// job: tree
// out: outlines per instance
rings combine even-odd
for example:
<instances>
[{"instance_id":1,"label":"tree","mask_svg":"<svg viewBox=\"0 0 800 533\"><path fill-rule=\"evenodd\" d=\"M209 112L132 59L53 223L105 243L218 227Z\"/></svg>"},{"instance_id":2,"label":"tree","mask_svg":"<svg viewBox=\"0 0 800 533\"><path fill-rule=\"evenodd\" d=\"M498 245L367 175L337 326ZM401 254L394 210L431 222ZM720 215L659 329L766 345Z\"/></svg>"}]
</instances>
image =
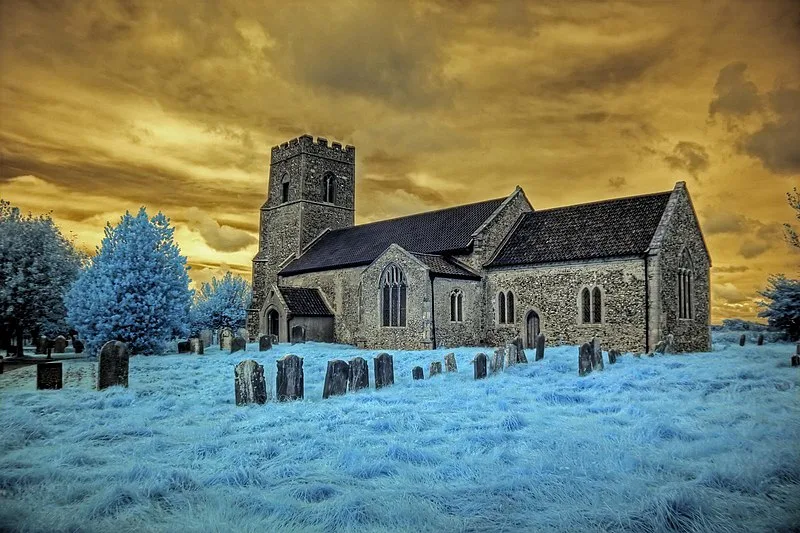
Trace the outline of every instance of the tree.
<instances>
[{"instance_id":1,"label":"tree","mask_svg":"<svg viewBox=\"0 0 800 533\"><path fill-rule=\"evenodd\" d=\"M800 221L800 193L797 188L793 188L793 193L787 193L788 202L795 211L796 218ZM797 232L789 223L784 224L787 241L794 247L800 248L800 236Z\"/></svg>"},{"instance_id":2,"label":"tree","mask_svg":"<svg viewBox=\"0 0 800 533\"><path fill-rule=\"evenodd\" d=\"M787 279L784 275L769 276L770 287L758 294L770 300L767 302L759 302L760 306L766 308L758 314L768 319L769 325L786 332L791 340L797 340L800 336L800 280Z\"/></svg>"},{"instance_id":3,"label":"tree","mask_svg":"<svg viewBox=\"0 0 800 533\"><path fill-rule=\"evenodd\" d=\"M192 311L192 328L195 334L204 329L218 330L223 327L238 328L245 326L247 310L250 306L251 294L251 286L246 280L239 276L234 276L228 271L220 281L214 276L209 283L203 283L196 297Z\"/></svg>"},{"instance_id":4,"label":"tree","mask_svg":"<svg viewBox=\"0 0 800 533\"><path fill-rule=\"evenodd\" d=\"M187 334L192 293L189 288L186 259L173 239L174 230L161 212L149 219L143 206L135 217L127 211L116 226L106 225L104 238L95 256L69 292L66 299L68 322L82 334L88 353L97 353L104 343L110 340L118 340L128 343L131 353L151 354L159 352L170 339Z\"/></svg>"},{"instance_id":5,"label":"tree","mask_svg":"<svg viewBox=\"0 0 800 533\"><path fill-rule=\"evenodd\" d=\"M24 216L8 202L0 199L0 331L0 342L8 348L11 335L15 337L19 355L22 355L22 341L24 333L29 332L34 337L40 333L51 334L66 333L64 295L77 277L85 255L78 251L70 241L64 237L49 215L35 217L30 214Z\"/></svg>"}]
</instances>

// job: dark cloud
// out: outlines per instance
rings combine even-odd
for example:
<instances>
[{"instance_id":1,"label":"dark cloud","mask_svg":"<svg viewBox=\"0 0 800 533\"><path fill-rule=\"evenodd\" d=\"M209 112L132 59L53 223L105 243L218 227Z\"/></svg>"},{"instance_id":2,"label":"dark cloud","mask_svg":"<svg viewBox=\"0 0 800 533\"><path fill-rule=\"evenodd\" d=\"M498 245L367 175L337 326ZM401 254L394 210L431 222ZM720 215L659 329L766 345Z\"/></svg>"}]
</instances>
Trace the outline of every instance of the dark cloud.
<instances>
[{"instance_id":1,"label":"dark cloud","mask_svg":"<svg viewBox=\"0 0 800 533\"><path fill-rule=\"evenodd\" d=\"M749 229L750 221L743 215L722 209L718 209L704 217L702 225L703 232L707 235L723 234L728 233L743 233Z\"/></svg>"},{"instance_id":2,"label":"dark cloud","mask_svg":"<svg viewBox=\"0 0 800 533\"><path fill-rule=\"evenodd\" d=\"M727 65L720 70L714 89L716 96L709 105L709 114L712 118L718 113L725 115L744 116L760 109L762 105L757 86L753 82L746 79L745 72L747 68L747 64L743 62L736 62Z\"/></svg>"},{"instance_id":3,"label":"dark cloud","mask_svg":"<svg viewBox=\"0 0 800 533\"><path fill-rule=\"evenodd\" d=\"M770 248L770 244L766 242L758 240L747 239L740 244L739 254L746 259L752 259L761 255Z\"/></svg>"},{"instance_id":4,"label":"dark cloud","mask_svg":"<svg viewBox=\"0 0 800 533\"><path fill-rule=\"evenodd\" d=\"M716 267L718 266L713 267L712 273L742 273L751 269L747 266L743 265L733 265L729 266L722 266Z\"/></svg>"},{"instance_id":5,"label":"dark cloud","mask_svg":"<svg viewBox=\"0 0 800 533\"><path fill-rule=\"evenodd\" d=\"M765 168L777 174L792 175L800 173L800 89L781 88L768 94L770 106L776 118L772 121L765 122L760 129L745 137L741 143L741 149L747 154L760 160Z\"/></svg>"},{"instance_id":6,"label":"dark cloud","mask_svg":"<svg viewBox=\"0 0 800 533\"><path fill-rule=\"evenodd\" d=\"M709 154L703 146L697 143L685 141L677 142L673 150L672 154L665 156L664 160L669 164L670 168L677 170L684 170L697 179L699 174L709 168Z\"/></svg>"},{"instance_id":7,"label":"dark cloud","mask_svg":"<svg viewBox=\"0 0 800 533\"><path fill-rule=\"evenodd\" d=\"M742 303L748 301L748 299L737 286L731 283L722 283L714 286L712 290L715 296L727 303L732 304Z\"/></svg>"},{"instance_id":8,"label":"dark cloud","mask_svg":"<svg viewBox=\"0 0 800 533\"><path fill-rule=\"evenodd\" d=\"M623 187L627 185L627 181L625 177L618 176L616 177L609 178L608 182L611 188L615 190L619 190L623 188Z\"/></svg>"},{"instance_id":9,"label":"dark cloud","mask_svg":"<svg viewBox=\"0 0 800 533\"><path fill-rule=\"evenodd\" d=\"M189 228L198 231L206 243L215 250L223 252L235 252L244 249L257 242L256 237L251 233L225 225L221 225L209 215L196 207L191 207L188 212L189 222Z\"/></svg>"}]
</instances>

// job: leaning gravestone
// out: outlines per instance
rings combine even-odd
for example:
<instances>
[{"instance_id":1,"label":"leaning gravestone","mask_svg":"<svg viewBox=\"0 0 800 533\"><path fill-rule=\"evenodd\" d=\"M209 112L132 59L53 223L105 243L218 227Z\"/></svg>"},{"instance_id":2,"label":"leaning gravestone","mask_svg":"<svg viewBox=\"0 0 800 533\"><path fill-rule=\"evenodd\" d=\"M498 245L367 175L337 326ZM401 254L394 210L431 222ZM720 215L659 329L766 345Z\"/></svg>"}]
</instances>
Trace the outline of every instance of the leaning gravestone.
<instances>
[{"instance_id":1,"label":"leaning gravestone","mask_svg":"<svg viewBox=\"0 0 800 533\"><path fill-rule=\"evenodd\" d=\"M306 332L305 327L300 325L296 325L291 328L291 333L290 342L293 344L302 343L306 343Z\"/></svg>"},{"instance_id":2,"label":"leaning gravestone","mask_svg":"<svg viewBox=\"0 0 800 533\"><path fill-rule=\"evenodd\" d=\"M272 340L270 335L261 335L259 338L259 352L270 350L272 347Z\"/></svg>"},{"instance_id":3,"label":"leaning gravestone","mask_svg":"<svg viewBox=\"0 0 800 533\"><path fill-rule=\"evenodd\" d=\"M457 364L454 352L446 354L444 359L445 363L445 368L447 372L457 372Z\"/></svg>"},{"instance_id":4,"label":"leaning gravestone","mask_svg":"<svg viewBox=\"0 0 800 533\"><path fill-rule=\"evenodd\" d=\"M127 353L127 347L125 343L118 341L109 341L102 346L99 356L97 380L97 390L102 390L111 386L128 386L129 362L129 357Z\"/></svg>"},{"instance_id":5,"label":"leaning gravestone","mask_svg":"<svg viewBox=\"0 0 800 533\"><path fill-rule=\"evenodd\" d=\"M609 364L615 364L618 356L620 355L620 354L619 350L612 349L608 351L608 354Z\"/></svg>"},{"instance_id":6,"label":"leaning gravestone","mask_svg":"<svg viewBox=\"0 0 800 533\"><path fill-rule=\"evenodd\" d=\"M53 344L53 352L56 353L61 354L65 353L65 350L68 343L65 337L60 335L54 339Z\"/></svg>"},{"instance_id":7,"label":"leaning gravestone","mask_svg":"<svg viewBox=\"0 0 800 533\"><path fill-rule=\"evenodd\" d=\"M199 337L194 337L189 339L190 347L190 352L200 355L204 354L204 348L205 344L203 339Z\"/></svg>"},{"instance_id":8,"label":"leaning gravestone","mask_svg":"<svg viewBox=\"0 0 800 533\"><path fill-rule=\"evenodd\" d=\"M592 351L592 370L603 370L604 366L602 352L602 348L599 339L593 338L591 343Z\"/></svg>"},{"instance_id":9,"label":"leaning gravestone","mask_svg":"<svg viewBox=\"0 0 800 533\"><path fill-rule=\"evenodd\" d=\"M62 371L62 362L55 362L51 363L37 363L37 390L54 389L61 389L63 384Z\"/></svg>"},{"instance_id":10,"label":"leaning gravestone","mask_svg":"<svg viewBox=\"0 0 800 533\"><path fill-rule=\"evenodd\" d=\"M293 354L288 354L277 361L276 387L278 401L290 401L304 398L304 382L303 359Z\"/></svg>"},{"instance_id":11,"label":"leaning gravestone","mask_svg":"<svg viewBox=\"0 0 800 533\"><path fill-rule=\"evenodd\" d=\"M228 351L232 350L231 349L233 338L233 331L229 328L225 327L220 330L219 334L219 338L220 350Z\"/></svg>"},{"instance_id":12,"label":"leaning gravestone","mask_svg":"<svg viewBox=\"0 0 800 533\"><path fill-rule=\"evenodd\" d=\"M335 395L344 395L347 391L349 376L349 367L348 363L342 360L334 360L328 362L323 391L323 400Z\"/></svg>"},{"instance_id":13,"label":"leaning gravestone","mask_svg":"<svg viewBox=\"0 0 800 533\"><path fill-rule=\"evenodd\" d=\"M424 378L424 373L422 367L418 366L417 366L412 369L412 376L413 380L423 380Z\"/></svg>"},{"instance_id":14,"label":"leaning gravestone","mask_svg":"<svg viewBox=\"0 0 800 533\"><path fill-rule=\"evenodd\" d=\"M349 391L354 391L365 388L369 388L369 374L367 361L360 357L355 357L349 361Z\"/></svg>"},{"instance_id":15,"label":"leaning gravestone","mask_svg":"<svg viewBox=\"0 0 800 533\"><path fill-rule=\"evenodd\" d=\"M181 341L177 343L177 347L178 351L179 354L188 353L192 352L191 351L191 345L190 341L186 340L188 341Z\"/></svg>"},{"instance_id":16,"label":"leaning gravestone","mask_svg":"<svg viewBox=\"0 0 800 533\"><path fill-rule=\"evenodd\" d=\"M741 334L739 340L739 345L743 347L744 345L745 347L746 340L746 336L745 334Z\"/></svg>"},{"instance_id":17,"label":"leaning gravestone","mask_svg":"<svg viewBox=\"0 0 800 533\"><path fill-rule=\"evenodd\" d=\"M382 353L373 359L375 379L375 387L377 389L394 384L393 365L393 357L386 353Z\"/></svg>"},{"instance_id":18,"label":"leaning gravestone","mask_svg":"<svg viewBox=\"0 0 800 533\"><path fill-rule=\"evenodd\" d=\"M544 334L539 334L536 338L536 348L535 361L542 360L544 358L545 346L545 342L546 340Z\"/></svg>"},{"instance_id":19,"label":"leaning gravestone","mask_svg":"<svg viewBox=\"0 0 800 533\"><path fill-rule=\"evenodd\" d=\"M478 353L475 357L472 362L474 366L474 379L476 380L486 378L487 374L487 356L483 353Z\"/></svg>"},{"instance_id":20,"label":"leaning gravestone","mask_svg":"<svg viewBox=\"0 0 800 533\"><path fill-rule=\"evenodd\" d=\"M763 333L760 333L757 338L757 344L758 346L762 346L764 343L764 337Z\"/></svg>"},{"instance_id":21,"label":"leaning gravestone","mask_svg":"<svg viewBox=\"0 0 800 533\"><path fill-rule=\"evenodd\" d=\"M235 336L231 343L230 354L240 351L246 351L246 343L245 339L240 336Z\"/></svg>"},{"instance_id":22,"label":"leaning gravestone","mask_svg":"<svg viewBox=\"0 0 800 533\"><path fill-rule=\"evenodd\" d=\"M592 372L593 368L593 350L592 345L588 343L584 343L579 349L579 376L584 376Z\"/></svg>"},{"instance_id":23,"label":"leaning gravestone","mask_svg":"<svg viewBox=\"0 0 800 533\"><path fill-rule=\"evenodd\" d=\"M491 362L490 369L493 374L504 370L504 366L505 350L502 348L497 348L494 352L492 361Z\"/></svg>"},{"instance_id":24,"label":"leaning gravestone","mask_svg":"<svg viewBox=\"0 0 800 533\"><path fill-rule=\"evenodd\" d=\"M267 399L266 384L264 374L264 367L253 360L245 360L236 365L235 370L235 397L236 405L244 405L252 403L261 404L266 403Z\"/></svg>"},{"instance_id":25,"label":"leaning gravestone","mask_svg":"<svg viewBox=\"0 0 800 533\"><path fill-rule=\"evenodd\" d=\"M73 342L73 347L76 354L81 354L84 350L84 344L80 339L74 338L72 342Z\"/></svg>"},{"instance_id":26,"label":"leaning gravestone","mask_svg":"<svg viewBox=\"0 0 800 533\"><path fill-rule=\"evenodd\" d=\"M510 342L516 347L516 363L523 363L527 364L528 363L526 355L524 349L524 345L522 339L519 337L517 337Z\"/></svg>"},{"instance_id":27,"label":"leaning gravestone","mask_svg":"<svg viewBox=\"0 0 800 533\"><path fill-rule=\"evenodd\" d=\"M442 372L442 363L438 361L434 362L431 362L429 366L429 378L433 377L434 375L441 374Z\"/></svg>"}]
</instances>

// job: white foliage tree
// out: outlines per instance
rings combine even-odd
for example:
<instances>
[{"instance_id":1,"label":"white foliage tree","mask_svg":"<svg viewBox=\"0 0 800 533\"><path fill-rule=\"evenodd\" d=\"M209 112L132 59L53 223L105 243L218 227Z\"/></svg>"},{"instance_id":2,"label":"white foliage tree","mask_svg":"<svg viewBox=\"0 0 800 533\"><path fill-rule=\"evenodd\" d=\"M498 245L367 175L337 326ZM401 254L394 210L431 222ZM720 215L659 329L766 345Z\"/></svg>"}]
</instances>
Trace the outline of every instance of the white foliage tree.
<instances>
[{"instance_id":1,"label":"white foliage tree","mask_svg":"<svg viewBox=\"0 0 800 533\"><path fill-rule=\"evenodd\" d=\"M192 328L195 334L204 329L218 330L223 327L238 328L245 326L247 310L250 306L251 296L251 286L245 279L227 272L222 279L212 278L210 283L203 283L197 295L192 311Z\"/></svg>"}]
</instances>

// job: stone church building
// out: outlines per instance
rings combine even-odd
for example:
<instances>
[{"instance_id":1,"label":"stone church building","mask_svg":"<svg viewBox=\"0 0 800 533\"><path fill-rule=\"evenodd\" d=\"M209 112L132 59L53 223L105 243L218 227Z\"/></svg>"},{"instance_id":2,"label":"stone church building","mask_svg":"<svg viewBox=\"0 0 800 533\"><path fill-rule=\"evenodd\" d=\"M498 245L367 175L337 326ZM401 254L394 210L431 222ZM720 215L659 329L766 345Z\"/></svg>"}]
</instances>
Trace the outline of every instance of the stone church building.
<instances>
[{"instance_id":1,"label":"stone church building","mask_svg":"<svg viewBox=\"0 0 800 533\"><path fill-rule=\"evenodd\" d=\"M478 345L496 346L520 335L528 347L539 332L545 333L549 344L580 344L596 336L607 346L635 352L650 352L658 341L673 333L675 351L697 351L710 349L709 254L685 183L679 182L669 191L537 211L519 186L509 196L367 224L355 225L355 148L305 135L272 148L267 200L260 209L260 250L253 260L253 303L248 316L249 332L277 335L281 343L288 340L292 326L303 325L308 339L380 349L422 349Z\"/></svg>"}]
</instances>

